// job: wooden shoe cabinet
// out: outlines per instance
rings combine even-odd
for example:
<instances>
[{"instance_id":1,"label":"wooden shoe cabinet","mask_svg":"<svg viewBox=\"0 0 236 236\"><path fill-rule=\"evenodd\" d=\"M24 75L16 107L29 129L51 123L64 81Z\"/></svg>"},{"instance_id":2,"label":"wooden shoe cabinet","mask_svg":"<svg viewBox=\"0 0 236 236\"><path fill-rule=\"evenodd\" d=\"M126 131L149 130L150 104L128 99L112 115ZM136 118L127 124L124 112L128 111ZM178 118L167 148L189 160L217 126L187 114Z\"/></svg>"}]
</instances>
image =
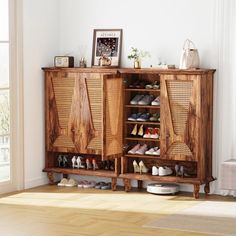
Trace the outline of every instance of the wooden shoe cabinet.
<instances>
[{"instance_id":1,"label":"wooden shoe cabinet","mask_svg":"<svg viewBox=\"0 0 236 236\"><path fill-rule=\"evenodd\" d=\"M112 185L113 191L116 187L116 180L120 171L119 158L122 154L122 133L123 101L122 90L123 85L122 81L116 78L116 71L108 70L71 69L45 68L45 107L46 121L45 125L46 131L46 155L44 172L47 172L50 182L54 183L53 173L88 175L104 177L108 177L112 179ZM114 171L108 170L91 170L72 168L70 163L67 168L62 168L58 166L58 160L59 155L66 155L69 163L74 155L79 155L85 158L94 158L98 164L102 161L110 159L115 163L115 167Z\"/></svg>"},{"instance_id":2,"label":"wooden shoe cabinet","mask_svg":"<svg viewBox=\"0 0 236 236\"><path fill-rule=\"evenodd\" d=\"M115 69L75 68L44 68L45 74L46 137L46 154L44 171L48 172L49 179L53 182L53 173L101 176L111 178L113 183L113 190L115 190L117 177L123 178L126 192L131 189L131 180L137 180L138 185L141 189L143 181L168 182L188 184L193 184L193 196L198 199L200 185L205 184L205 192L209 193L209 183L214 180L212 176L212 118L213 96L213 80L214 70L199 69L195 70L186 70L132 69L119 68ZM62 168L57 167L57 158L59 154L67 154L71 158L74 154L96 158L98 162L106 159L115 160L115 171ZM182 177L174 175L166 176L151 176L151 166L167 166L174 170L176 164L183 165L186 175ZM136 123L138 130L142 124L145 132L147 127L160 129L160 136L157 140L130 135ZM130 104L131 99L138 94L160 96L160 106ZM131 154L127 152L138 143L142 145L147 144L149 148L157 146L160 148L160 155ZM128 121L129 116L138 112L145 113L160 113L160 121ZM130 84L139 79L152 83L156 81L160 81L160 89L130 88ZM150 171L146 173L134 173L133 163L134 159L138 164L141 160Z\"/></svg>"}]
</instances>

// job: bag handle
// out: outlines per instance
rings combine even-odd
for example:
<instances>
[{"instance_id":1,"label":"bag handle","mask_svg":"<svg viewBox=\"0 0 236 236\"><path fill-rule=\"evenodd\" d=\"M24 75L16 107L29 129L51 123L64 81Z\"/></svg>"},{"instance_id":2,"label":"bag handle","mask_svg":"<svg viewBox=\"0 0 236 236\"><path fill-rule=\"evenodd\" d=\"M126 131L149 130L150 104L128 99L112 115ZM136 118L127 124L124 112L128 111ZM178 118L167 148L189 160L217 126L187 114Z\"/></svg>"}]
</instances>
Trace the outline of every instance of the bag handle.
<instances>
[{"instance_id":1,"label":"bag handle","mask_svg":"<svg viewBox=\"0 0 236 236\"><path fill-rule=\"evenodd\" d=\"M190 49L190 45L194 46L193 47L192 49L196 49L196 47L194 43L189 39L186 39L183 46L183 49ZM186 46L187 46L187 47L186 48Z\"/></svg>"}]
</instances>

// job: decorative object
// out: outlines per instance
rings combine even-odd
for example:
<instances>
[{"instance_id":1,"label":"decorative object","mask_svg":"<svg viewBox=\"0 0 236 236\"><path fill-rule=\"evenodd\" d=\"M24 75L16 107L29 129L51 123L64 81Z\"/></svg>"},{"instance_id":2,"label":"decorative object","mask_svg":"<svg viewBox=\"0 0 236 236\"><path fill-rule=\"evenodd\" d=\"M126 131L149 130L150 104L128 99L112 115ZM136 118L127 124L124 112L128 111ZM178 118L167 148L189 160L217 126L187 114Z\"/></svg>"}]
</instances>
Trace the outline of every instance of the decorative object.
<instances>
[{"instance_id":1,"label":"decorative object","mask_svg":"<svg viewBox=\"0 0 236 236\"><path fill-rule=\"evenodd\" d=\"M74 57L70 56L55 56L54 59L54 66L57 67L70 67L70 68L74 67Z\"/></svg>"},{"instance_id":2,"label":"decorative object","mask_svg":"<svg viewBox=\"0 0 236 236\"><path fill-rule=\"evenodd\" d=\"M149 58L150 56L149 52L145 51L139 51L137 48L131 47L131 52L128 56L128 59L133 59L134 61L134 68L138 69L141 68L141 59L148 56Z\"/></svg>"},{"instance_id":3,"label":"decorative object","mask_svg":"<svg viewBox=\"0 0 236 236\"><path fill-rule=\"evenodd\" d=\"M122 29L95 29L94 32L93 37L93 41L92 62L92 66L100 66L119 67L120 65L121 52L122 34Z\"/></svg>"},{"instance_id":4,"label":"decorative object","mask_svg":"<svg viewBox=\"0 0 236 236\"><path fill-rule=\"evenodd\" d=\"M199 68L200 63L198 51L194 44L191 40L187 39L184 44L183 47L182 53L181 55L180 64L179 68L182 69L194 69Z\"/></svg>"},{"instance_id":5,"label":"decorative object","mask_svg":"<svg viewBox=\"0 0 236 236\"><path fill-rule=\"evenodd\" d=\"M84 57L81 58L79 64L80 62L80 68L86 68L87 66L86 61Z\"/></svg>"}]
</instances>

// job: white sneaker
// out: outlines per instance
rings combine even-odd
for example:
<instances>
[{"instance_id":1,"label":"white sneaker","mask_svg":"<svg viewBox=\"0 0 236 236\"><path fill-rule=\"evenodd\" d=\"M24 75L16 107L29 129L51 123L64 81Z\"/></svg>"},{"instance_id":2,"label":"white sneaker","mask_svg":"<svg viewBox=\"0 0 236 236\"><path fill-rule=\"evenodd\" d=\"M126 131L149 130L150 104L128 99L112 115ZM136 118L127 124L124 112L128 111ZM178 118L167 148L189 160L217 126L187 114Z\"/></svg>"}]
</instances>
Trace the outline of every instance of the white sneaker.
<instances>
[{"instance_id":1,"label":"white sneaker","mask_svg":"<svg viewBox=\"0 0 236 236\"><path fill-rule=\"evenodd\" d=\"M159 175L159 167L153 166L152 169L152 175L156 176Z\"/></svg>"},{"instance_id":2,"label":"white sneaker","mask_svg":"<svg viewBox=\"0 0 236 236\"><path fill-rule=\"evenodd\" d=\"M164 176L171 175L173 173L172 169L166 166L162 167L159 167L159 176Z\"/></svg>"},{"instance_id":3,"label":"white sneaker","mask_svg":"<svg viewBox=\"0 0 236 236\"><path fill-rule=\"evenodd\" d=\"M154 147L154 150L152 154L155 155L160 155L160 149L158 147Z\"/></svg>"}]
</instances>

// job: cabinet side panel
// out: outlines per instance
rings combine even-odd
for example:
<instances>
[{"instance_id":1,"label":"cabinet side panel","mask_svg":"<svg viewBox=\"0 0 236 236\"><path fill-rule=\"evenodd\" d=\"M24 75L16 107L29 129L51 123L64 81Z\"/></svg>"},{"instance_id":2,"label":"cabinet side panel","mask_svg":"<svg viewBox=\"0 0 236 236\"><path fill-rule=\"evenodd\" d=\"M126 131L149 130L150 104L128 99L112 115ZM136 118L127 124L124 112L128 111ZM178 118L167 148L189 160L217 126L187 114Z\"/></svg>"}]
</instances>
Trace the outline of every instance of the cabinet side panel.
<instances>
[{"instance_id":1,"label":"cabinet side panel","mask_svg":"<svg viewBox=\"0 0 236 236\"><path fill-rule=\"evenodd\" d=\"M202 116L201 123L200 148L201 153L199 161L198 175L201 180L204 181L208 182L207 179L211 179L212 177L212 124L213 106L212 101L213 103L213 77L212 73L208 73L207 75L203 75L202 77L201 86L201 118Z\"/></svg>"},{"instance_id":2,"label":"cabinet side panel","mask_svg":"<svg viewBox=\"0 0 236 236\"><path fill-rule=\"evenodd\" d=\"M111 77L105 79L105 135L105 155L108 156L120 156L122 155L122 151L123 123L123 82L121 78L117 77L118 78Z\"/></svg>"},{"instance_id":3,"label":"cabinet side panel","mask_svg":"<svg viewBox=\"0 0 236 236\"><path fill-rule=\"evenodd\" d=\"M60 128L58 112L56 101L55 93L54 90L53 79L58 77L58 73L56 72L46 72L45 91L45 100L46 118L45 123L46 121L46 151L53 151L54 147L54 143L60 135Z\"/></svg>"}]
</instances>

